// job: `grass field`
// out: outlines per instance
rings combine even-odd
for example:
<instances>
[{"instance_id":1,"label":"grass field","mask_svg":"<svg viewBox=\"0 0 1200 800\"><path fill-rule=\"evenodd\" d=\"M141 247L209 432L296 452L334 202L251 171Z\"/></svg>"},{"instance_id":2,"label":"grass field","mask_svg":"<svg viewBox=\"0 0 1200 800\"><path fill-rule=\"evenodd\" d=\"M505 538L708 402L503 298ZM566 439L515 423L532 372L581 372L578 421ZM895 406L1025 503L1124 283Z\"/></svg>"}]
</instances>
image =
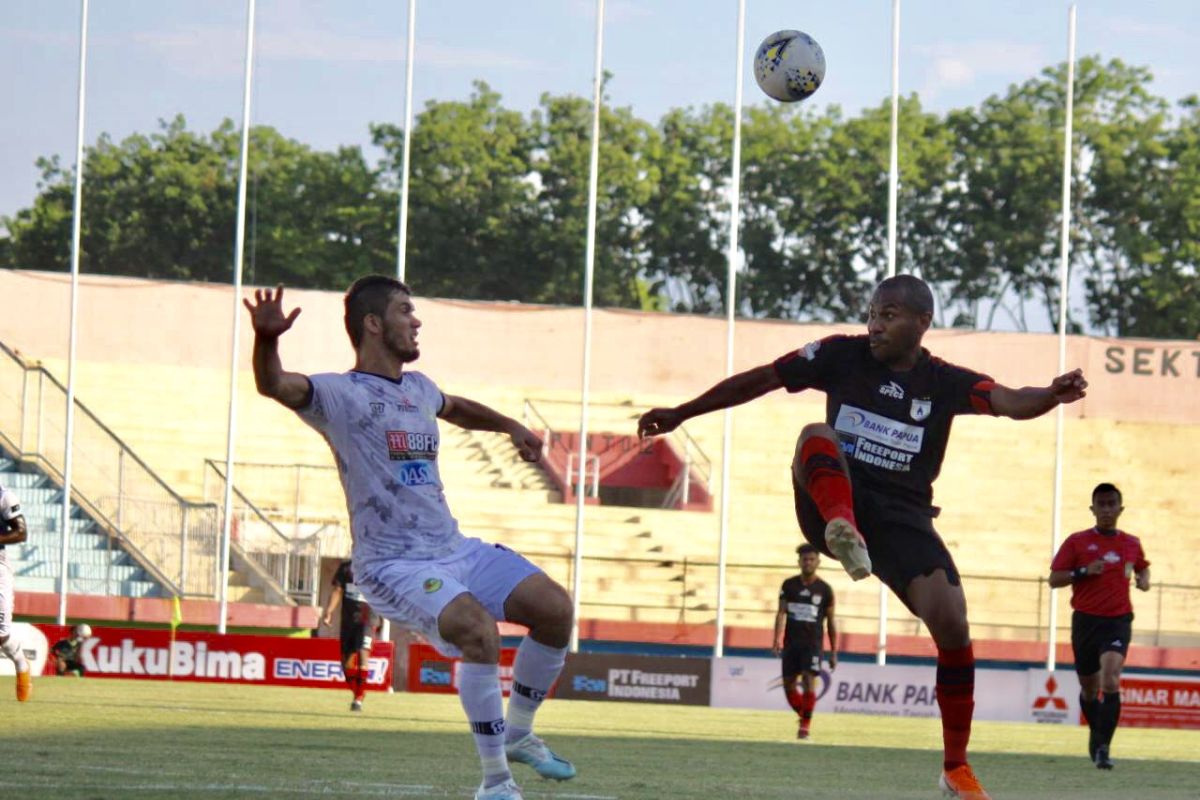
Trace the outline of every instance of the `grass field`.
<instances>
[{"instance_id":1,"label":"grass field","mask_svg":"<svg viewBox=\"0 0 1200 800\"><path fill-rule=\"evenodd\" d=\"M7 695L0 703L0 796L103 799L134 798L260 798L471 797L479 778L477 761L456 697L370 694L364 714L352 716L343 691L110 680L45 679L37 681L33 701L20 706ZM546 783L520 764L516 773L529 798L572 800L662 800L666 798L868 798L886 800L939 797L935 783L940 765L940 729L935 720L821 714L819 706L810 742L796 742L790 713L551 700L541 712L539 730L558 751L577 762L579 777L565 784ZM1109 774L1094 769L1086 759L1084 729L1007 723L976 723L972 763L995 798L1063 800L1200 798L1200 732L1130 729L1118 731L1113 751L1118 768Z\"/></svg>"}]
</instances>

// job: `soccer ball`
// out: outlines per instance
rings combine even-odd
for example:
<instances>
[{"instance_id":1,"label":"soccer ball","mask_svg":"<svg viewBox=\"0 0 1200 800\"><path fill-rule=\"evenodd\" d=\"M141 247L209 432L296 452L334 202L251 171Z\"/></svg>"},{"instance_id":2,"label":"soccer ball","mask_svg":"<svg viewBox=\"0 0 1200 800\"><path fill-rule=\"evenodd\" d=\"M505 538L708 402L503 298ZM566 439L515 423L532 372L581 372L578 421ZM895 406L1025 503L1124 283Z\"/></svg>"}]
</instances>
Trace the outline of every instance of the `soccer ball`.
<instances>
[{"instance_id":1,"label":"soccer ball","mask_svg":"<svg viewBox=\"0 0 1200 800\"><path fill-rule=\"evenodd\" d=\"M758 48L754 61L754 73L758 85L769 97L784 102L796 102L811 96L820 86L824 78L826 66L824 53L819 44L808 34L794 30L782 30L769 35Z\"/></svg>"}]
</instances>

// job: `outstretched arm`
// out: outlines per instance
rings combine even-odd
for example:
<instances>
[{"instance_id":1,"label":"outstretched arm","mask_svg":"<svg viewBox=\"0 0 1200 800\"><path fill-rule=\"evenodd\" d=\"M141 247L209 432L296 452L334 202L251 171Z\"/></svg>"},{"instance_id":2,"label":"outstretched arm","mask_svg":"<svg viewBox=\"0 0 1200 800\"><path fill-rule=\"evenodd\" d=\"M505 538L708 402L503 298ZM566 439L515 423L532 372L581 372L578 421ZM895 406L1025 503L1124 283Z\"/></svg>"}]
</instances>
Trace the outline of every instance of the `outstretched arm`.
<instances>
[{"instance_id":1,"label":"outstretched arm","mask_svg":"<svg viewBox=\"0 0 1200 800\"><path fill-rule=\"evenodd\" d=\"M340 585L336 585L333 589L326 609L322 617L323 624L327 626L331 624L334 613L340 605L344 591Z\"/></svg>"},{"instance_id":2,"label":"outstretched arm","mask_svg":"<svg viewBox=\"0 0 1200 800\"><path fill-rule=\"evenodd\" d=\"M742 404L782 387L782 382L773 364L767 364L734 375L722 381L697 397L674 408L655 408L647 412L638 420L638 438L667 434L690 418L714 411Z\"/></svg>"},{"instance_id":3,"label":"outstretched arm","mask_svg":"<svg viewBox=\"0 0 1200 800\"><path fill-rule=\"evenodd\" d=\"M458 396L444 395L444 404L438 417L467 430L485 430L499 432L508 434L523 460L534 463L540 460L543 440L519 422L500 413L481 403Z\"/></svg>"},{"instance_id":4,"label":"outstretched arm","mask_svg":"<svg viewBox=\"0 0 1200 800\"><path fill-rule=\"evenodd\" d=\"M27 541L27 528L25 520L23 516L17 516L7 522L7 530L0 534L0 545L9 545L21 543Z\"/></svg>"},{"instance_id":5,"label":"outstretched arm","mask_svg":"<svg viewBox=\"0 0 1200 800\"><path fill-rule=\"evenodd\" d=\"M1042 415L1060 404L1072 403L1086 396L1087 382L1079 368L1057 377L1046 387L1026 387L1019 389L1013 389L996 384L991 393L991 409L998 415L1020 420L1031 419Z\"/></svg>"},{"instance_id":6,"label":"outstretched arm","mask_svg":"<svg viewBox=\"0 0 1200 800\"><path fill-rule=\"evenodd\" d=\"M290 328L302 310L297 307L285 316L282 309L283 286L279 286L275 291L259 289L255 291L255 300L253 304L247 299L242 300L250 313L255 336L253 359L256 386L259 393L275 400L289 408L295 409L303 407L310 401L311 384L304 374L283 371L278 351L278 338Z\"/></svg>"}]
</instances>

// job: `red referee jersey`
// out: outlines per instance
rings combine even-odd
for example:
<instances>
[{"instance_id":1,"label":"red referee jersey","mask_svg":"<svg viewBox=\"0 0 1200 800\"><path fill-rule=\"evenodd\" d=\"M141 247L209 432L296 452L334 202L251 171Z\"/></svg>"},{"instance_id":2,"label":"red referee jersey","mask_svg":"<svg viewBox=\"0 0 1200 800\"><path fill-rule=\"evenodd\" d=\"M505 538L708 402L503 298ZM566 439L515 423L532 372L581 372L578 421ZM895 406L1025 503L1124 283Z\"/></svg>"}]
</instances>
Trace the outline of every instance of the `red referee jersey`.
<instances>
[{"instance_id":1,"label":"red referee jersey","mask_svg":"<svg viewBox=\"0 0 1200 800\"><path fill-rule=\"evenodd\" d=\"M1052 561L1051 570L1071 570L1085 566L1099 558L1105 563L1102 573L1075 580L1072 584L1071 606L1080 612L1105 617L1116 617L1132 613L1129 582L1130 575L1145 570L1148 566L1139 538L1119 530L1112 534L1103 534L1094 528L1074 533L1065 540Z\"/></svg>"}]
</instances>

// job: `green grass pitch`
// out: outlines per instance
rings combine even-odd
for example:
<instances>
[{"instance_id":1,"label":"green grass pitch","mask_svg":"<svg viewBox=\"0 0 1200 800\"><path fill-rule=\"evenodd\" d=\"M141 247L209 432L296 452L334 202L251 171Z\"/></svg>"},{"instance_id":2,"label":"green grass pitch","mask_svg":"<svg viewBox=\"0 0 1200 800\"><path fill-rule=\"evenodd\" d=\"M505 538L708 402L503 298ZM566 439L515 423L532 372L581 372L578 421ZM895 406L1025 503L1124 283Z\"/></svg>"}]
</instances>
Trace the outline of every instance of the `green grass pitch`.
<instances>
[{"instance_id":1,"label":"green grass pitch","mask_svg":"<svg viewBox=\"0 0 1200 800\"><path fill-rule=\"evenodd\" d=\"M32 701L20 706L10 695L0 701L0 797L104 800L254 798L471 797L480 777L473 746L456 697L371 693L361 715L348 712L349 693L342 691L114 680L39 679ZM936 720L822 714L818 705L810 742L795 741L793 716L787 713L551 700L540 713L539 730L555 749L576 762L580 776L564 785L542 781L521 764L514 767L528 798L571 800L662 800L666 798L809 798L893 800L939 797L940 731ZM1084 729L1007 723L975 723L972 761L995 800L1200 799L1200 731L1119 729L1113 750L1117 770L1100 773L1086 760Z\"/></svg>"}]
</instances>

